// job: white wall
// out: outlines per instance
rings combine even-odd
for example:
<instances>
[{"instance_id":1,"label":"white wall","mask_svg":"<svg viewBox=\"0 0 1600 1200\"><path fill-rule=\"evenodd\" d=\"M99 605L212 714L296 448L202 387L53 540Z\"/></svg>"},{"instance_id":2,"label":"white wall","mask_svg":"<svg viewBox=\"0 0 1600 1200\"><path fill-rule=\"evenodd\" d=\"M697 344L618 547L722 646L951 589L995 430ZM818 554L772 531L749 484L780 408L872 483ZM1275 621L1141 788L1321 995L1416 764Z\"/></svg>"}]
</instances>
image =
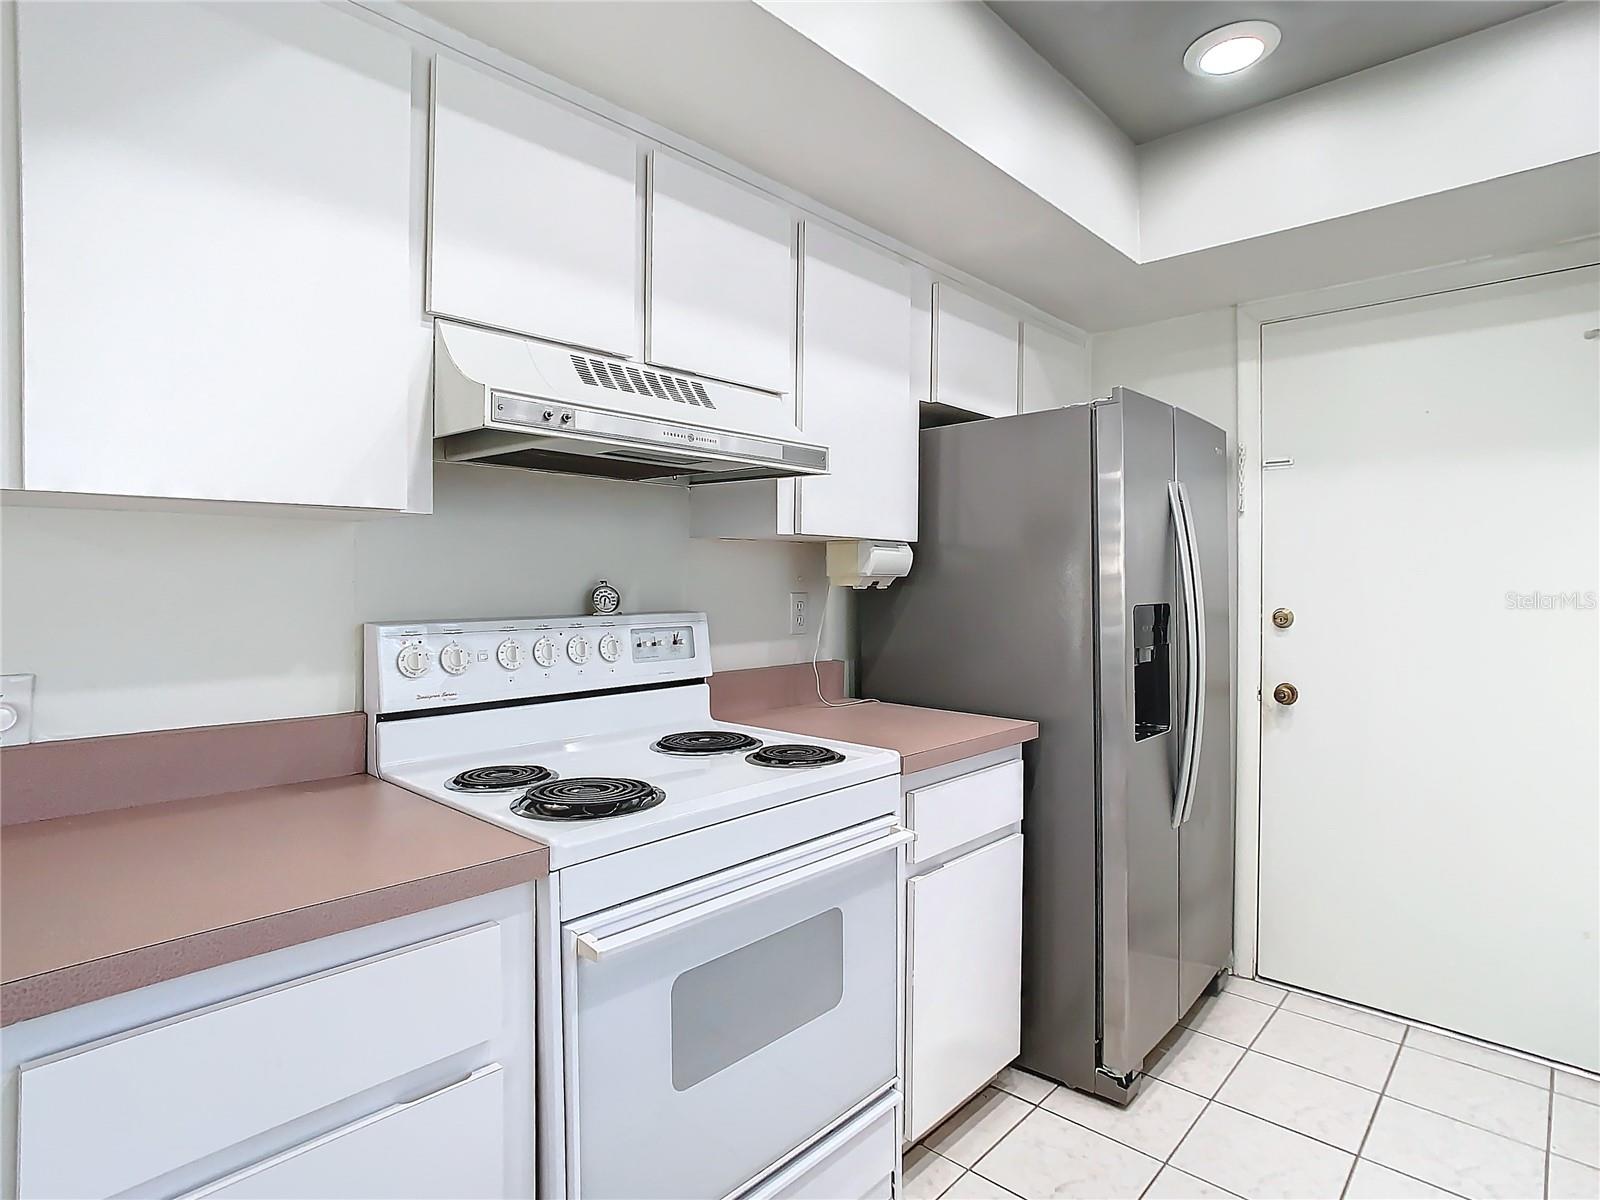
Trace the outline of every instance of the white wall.
<instances>
[{"instance_id":1,"label":"white wall","mask_svg":"<svg viewBox=\"0 0 1600 1200\"><path fill-rule=\"evenodd\" d=\"M1202 417L1226 431L1230 454L1237 455L1237 342L1235 309L1227 308L1092 336L1091 341L1091 381L1095 397L1107 396L1114 386L1127 386ZM1229 521L1229 567L1230 593L1236 592L1238 553L1238 522Z\"/></svg>"},{"instance_id":2,"label":"white wall","mask_svg":"<svg viewBox=\"0 0 1600 1200\"><path fill-rule=\"evenodd\" d=\"M1203 417L1229 432L1231 446L1236 434L1237 353L1234 309L1228 308L1100 334L1091 337L1091 381L1095 396L1105 396L1113 386L1128 386Z\"/></svg>"},{"instance_id":3,"label":"white wall","mask_svg":"<svg viewBox=\"0 0 1600 1200\"><path fill-rule=\"evenodd\" d=\"M1595 154L1600 145L1600 5L1568 2L1140 147L1140 257L1145 263L1377 208Z\"/></svg>"},{"instance_id":4,"label":"white wall","mask_svg":"<svg viewBox=\"0 0 1600 1200\"><path fill-rule=\"evenodd\" d=\"M462 465L438 465L434 515L353 522L300 517L23 507L8 502L0 514L0 670L37 674L35 740L341 712L360 707L360 623L368 620L582 613L588 589L603 577L622 589L625 610L701 609L709 613L714 667L720 670L807 660L812 638L787 634L787 592L810 591L814 607L826 584L823 547L814 545L690 540L684 490ZM842 657L851 637L848 599L835 589L827 616L824 657Z\"/></svg>"}]
</instances>

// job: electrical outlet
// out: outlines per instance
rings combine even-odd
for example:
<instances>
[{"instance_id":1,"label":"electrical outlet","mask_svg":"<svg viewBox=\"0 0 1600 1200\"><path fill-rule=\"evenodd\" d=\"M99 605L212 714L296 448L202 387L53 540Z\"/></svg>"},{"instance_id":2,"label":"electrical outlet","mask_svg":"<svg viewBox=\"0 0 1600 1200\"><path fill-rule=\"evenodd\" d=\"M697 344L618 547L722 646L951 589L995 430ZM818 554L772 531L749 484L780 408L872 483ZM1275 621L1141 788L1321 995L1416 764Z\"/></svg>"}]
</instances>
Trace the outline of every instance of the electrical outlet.
<instances>
[{"instance_id":1,"label":"electrical outlet","mask_svg":"<svg viewBox=\"0 0 1600 1200\"><path fill-rule=\"evenodd\" d=\"M791 592L789 596L790 624L790 634L802 634L807 632L809 625L809 597L807 592Z\"/></svg>"}]
</instances>

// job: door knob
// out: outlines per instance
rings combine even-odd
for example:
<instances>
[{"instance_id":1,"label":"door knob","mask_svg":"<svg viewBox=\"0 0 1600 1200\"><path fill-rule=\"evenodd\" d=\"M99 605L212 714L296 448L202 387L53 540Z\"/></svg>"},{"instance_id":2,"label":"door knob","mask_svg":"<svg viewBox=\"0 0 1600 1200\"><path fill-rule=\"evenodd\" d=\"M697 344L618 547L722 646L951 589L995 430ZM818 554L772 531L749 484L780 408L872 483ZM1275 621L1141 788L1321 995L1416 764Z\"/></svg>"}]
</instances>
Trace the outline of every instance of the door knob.
<instances>
[{"instance_id":1,"label":"door knob","mask_svg":"<svg viewBox=\"0 0 1600 1200\"><path fill-rule=\"evenodd\" d=\"M1273 690L1273 698L1278 704L1288 706L1296 703L1299 696L1298 688L1292 683L1285 682L1277 685Z\"/></svg>"},{"instance_id":2,"label":"door knob","mask_svg":"<svg viewBox=\"0 0 1600 1200\"><path fill-rule=\"evenodd\" d=\"M1286 629L1294 623L1295 616L1292 610L1280 607L1274 610L1271 617L1273 625L1280 629Z\"/></svg>"}]
</instances>

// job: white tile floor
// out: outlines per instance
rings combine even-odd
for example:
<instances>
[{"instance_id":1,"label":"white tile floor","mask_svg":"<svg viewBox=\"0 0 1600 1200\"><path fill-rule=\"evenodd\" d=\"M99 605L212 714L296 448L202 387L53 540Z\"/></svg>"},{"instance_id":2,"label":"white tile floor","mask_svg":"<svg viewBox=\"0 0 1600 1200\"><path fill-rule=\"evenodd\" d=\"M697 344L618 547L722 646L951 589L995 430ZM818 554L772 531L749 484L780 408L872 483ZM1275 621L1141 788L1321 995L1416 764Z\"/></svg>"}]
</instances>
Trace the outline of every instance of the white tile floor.
<instances>
[{"instance_id":1,"label":"white tile floor","mask_svg":"<svg viewBox=\"0 0 1600 1200\"><path fill-rule=\"evenodd\" d=\"M1248 980L1229 980L1222 995L1201 1001L1163 1045L1140 1095L1125 1110L1011 1068L906 1155L906 1200L1037 1200L1240 1197L1250 1200L1389 1200L1422 1197L1600 1200L1600 1083L1380 1016Z\"/></svg>"}]
</instances>

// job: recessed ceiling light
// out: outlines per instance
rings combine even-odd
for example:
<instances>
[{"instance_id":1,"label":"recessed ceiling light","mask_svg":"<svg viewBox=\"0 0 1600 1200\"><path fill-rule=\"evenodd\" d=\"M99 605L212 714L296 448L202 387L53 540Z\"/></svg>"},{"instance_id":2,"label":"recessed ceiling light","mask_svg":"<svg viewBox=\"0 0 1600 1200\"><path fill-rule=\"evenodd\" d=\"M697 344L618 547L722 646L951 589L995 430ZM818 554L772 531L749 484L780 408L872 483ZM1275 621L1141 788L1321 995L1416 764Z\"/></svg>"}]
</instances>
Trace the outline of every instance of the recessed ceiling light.
<instances>
[{"instance_id":1,"label":"recessed ceiling light","mask_svg":"<svg viewBox=\"0 0 1600 1200\"><path fill-rule=\"evenodd\" d=\"M1281 35L1277 26L1267 21L1251 20L1232 23L1203 35L1189 46L1183 60L1185 68L1193 74L1204 76L1218 76L1234 74L1251 66L1267 56L1278 46Z\"/></svg>"}]
</instances>

